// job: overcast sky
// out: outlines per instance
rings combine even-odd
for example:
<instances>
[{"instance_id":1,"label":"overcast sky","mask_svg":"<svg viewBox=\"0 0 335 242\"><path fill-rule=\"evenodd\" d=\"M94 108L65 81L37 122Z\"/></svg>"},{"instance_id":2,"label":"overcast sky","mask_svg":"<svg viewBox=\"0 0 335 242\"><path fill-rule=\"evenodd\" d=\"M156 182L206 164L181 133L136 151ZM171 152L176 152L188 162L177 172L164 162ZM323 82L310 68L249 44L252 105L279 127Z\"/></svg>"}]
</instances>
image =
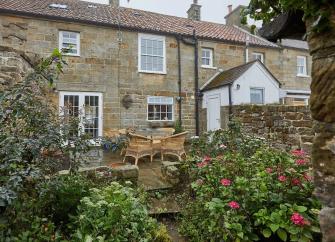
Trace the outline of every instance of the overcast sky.
<instances>
[{"instance_id":1,"label":"overcast sky","mask_svg":"<svg viewBox=\"0 0 335 242\"><path fill-rule=\"evenodd\" d=\"M187 15L186 13L190 6L193 0L130 0L128 4L128 0L120 0L120 5L126 7L140 9L177 16L186 17ZM251 0L198 0L198 2L202 7L201 12L202 16L202 20L220 23L226 23L224 18L228 11L227 6L231 4L233 5L233 9L239 5L247 5ZM109 0L85 0L98 3L108 3Z\"/></svg>"}]
</instances>

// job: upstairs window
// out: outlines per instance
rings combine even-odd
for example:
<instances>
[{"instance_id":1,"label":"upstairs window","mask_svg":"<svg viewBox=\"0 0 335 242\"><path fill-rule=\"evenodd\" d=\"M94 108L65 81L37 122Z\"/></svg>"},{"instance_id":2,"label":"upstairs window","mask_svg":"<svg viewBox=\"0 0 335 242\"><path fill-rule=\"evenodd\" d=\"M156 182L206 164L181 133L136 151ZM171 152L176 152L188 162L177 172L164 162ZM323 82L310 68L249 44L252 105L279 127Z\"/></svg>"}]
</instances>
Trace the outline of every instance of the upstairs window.
<instances>
[{"instance_id":1,"label":"upstairs window","mask_svg":"<svg viewBox=\"0 0 335 242\"><path fill-rule=\"evenodd\" d=\"M77 32L61 31L59 33L59 48L63 53L64 55L75 56L80 56L80 33Z\"/></svg>"},{"instance_id":2,"label":"upstairs window","mask_svg":"<svg viewBox=\"0 0 335 242\"><path fill-rule=\"evenodd\" d=\"M173 97L166 97L150 96L152 97L148 97L148 121L173 121Z\"/></svg>"},{"instance_id":3,"label":"upstairs window","mask_svg":"<svg viewBox=\"0 0 335 242\"><path fill-rule=\"evenodd\" d=\"M202 48L202 67L213 67L213 49L206 48Z\"/></svg>"},{"instance_id":4,"label":"upstairs window","mask_svg":"<svg viewBox=\"0 0 335 242\"><path fill-rule=\"evenodd\" d=\"M158 73L165 74L166 70L165 43L165 37L152 35L140 34L139 37L139 72Z\"/></svg>"},{"instance_id":5,"label":"upstairs window","mask_svg":"<svg viewBox=\"0 0 335 242\"><path fill-rule=\"evenodd\" d=\"M84 133L88 135L94 139L102 136L102 93L80 92L60 92L60 98L59 102L60 108L60 112L61 116L65 117L72 117L79 118L80 122L79 126L77 131L79 136L80 133Z\"/></svg>"},{"instance_id":6,"label":"upstairs window","mask_svg":"<svg viewBox=\"0 0 335 242\"><path fill-rule=\"evenodd\" d=\"M264 54L262 53L254 52L252 53L253 59L254 60L260 60L263 64L264 62Z\"/></svg>"},{"instance_id":7,"label":"upstairs window","mask_svg":"<svg viewBox=\"0 0 335 242\"><path fill-rule=\"evenodd\" d=\"M250 88L250 103L253 104L264 104L264 89L262 88Z\"/></svg>"},{"instance_id":8,"label":"upstairs window","mask_svg":"<svg viewBox=\"0 0 335 242\"><path fill-rule=\"evenodd\" d=\"M306 56L297 56L297 76L307 76L307 60Z\"/></svg>"}]
</instances>

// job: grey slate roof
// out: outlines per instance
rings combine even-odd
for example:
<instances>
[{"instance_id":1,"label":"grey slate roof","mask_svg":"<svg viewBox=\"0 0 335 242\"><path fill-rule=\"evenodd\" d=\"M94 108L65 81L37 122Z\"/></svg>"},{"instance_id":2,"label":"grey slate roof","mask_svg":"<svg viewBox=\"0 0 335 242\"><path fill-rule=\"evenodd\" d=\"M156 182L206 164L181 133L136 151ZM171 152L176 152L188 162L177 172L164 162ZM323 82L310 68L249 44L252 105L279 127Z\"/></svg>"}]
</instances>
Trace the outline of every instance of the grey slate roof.
<instances>
[{"instance_id":1,"label":"grey slate roof","mask_svg":"<svg viewBox=\"0 0 335 242\"><path fill-rule=\"evenodd\" d=\"M276 81L280 84L278 85L281 86L281 84L278 79L274 76L273 75L262 62L258 60L255 60L239 66L238 66L222 72L216 76L213 80L204 87L203 87L201 91L206 91L225 86L231 84L244 74L251 67L257 62L261 64L266 70L274 79Z\"/></svg>"},{"instance_id":2,"label":"grey slate roof","mask_svg":"<svg viewBox=\"0 0 335 242\"><path fill-rule=\"evenodd\" d=\"M254 46L274 48L280 48L279 46L265 39L253 36L238 29L232 26L228 26L221 24L203 21L196 21L184 18L166 15L140 10L122 7L114 8L105 4L98 4L77 0L0 0L0 13L28 16L51 19L57 19L72 22L78 22L99 25L125 28L131 30L155 33L174 34L179 34L191 37L194 28L199 39L203 39L216 40L226 42L230 42L245 45L248 34L250 37L250 45ZM52 4L60 4L68 6L64 9L49 7Z\"/></svg>"},{"instance_id":3,"label":"grey slate roof","mask_svg":"<svg viewBox=\"0 0 335 242\"><path fill-rule=\"evenodd\" d=\"M298 49L309 50L309 47L307 42L306 41L290 39L282 39L281 41L281 45L284 47L293 48Z\"/></svg>"}]
</instances>

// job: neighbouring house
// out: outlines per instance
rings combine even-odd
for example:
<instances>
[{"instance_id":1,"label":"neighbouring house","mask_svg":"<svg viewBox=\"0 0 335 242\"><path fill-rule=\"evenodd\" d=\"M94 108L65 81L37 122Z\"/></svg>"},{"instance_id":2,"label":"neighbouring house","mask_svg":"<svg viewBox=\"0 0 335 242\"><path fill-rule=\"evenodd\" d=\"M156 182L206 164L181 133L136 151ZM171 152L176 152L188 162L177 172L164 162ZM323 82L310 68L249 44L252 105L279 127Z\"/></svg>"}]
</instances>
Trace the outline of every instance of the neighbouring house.
<instances>
[{"instance_id":1,"label":"neighbouring house","mask_svg":"<svg viewBox=\"0 0 335 242\"><path fill-rule=\"evenodd\" d=\"M272 27L267 27L259 29L255 28L255 34L265 38L275 43L281 47L282 51L280 56L282 72L282 76L279 78L282 84L281 99L281 104L292 105L308 105L310 93L312 58L309 53L309 49L307 41L300 40L296 39L280 38L273 37L273 31ZM241 28L250 31L250 26L244 25L241 22L241 13L247 6L240 5L233 9L232 5L228 5L228 13L225 17L226 23L227 25ZM266 53L257 53L251 58L266 59ZM294 25L301 22L301 18L300 21L294 21L290 24ZM301 25L296 25L297 29L301 28Z\"/></svg>"},{"instance_id":2,"label":"neighbouring house","mask_svg":"<svg viewBox=\"0 0 335 242\"><path fill-rule=\"evenodd\" d=\"M203 101L202 108L206 109L207 127L207 131L214 130L222 128L222 115L227 115L221 113L221 107L248 104L262 105L267 104L278 104L280 101L280 89L281 83L272 74L260 60L255 60L225 71L220 71L213 76L201 89L203 95Z\"/></svg>"},{"instance_id":3,"label":"neighbouring house","mask_svg":"<svg viewBox=\"0 0 335 242\"><path fill-rule=\"evenodd\" d=\"M296 76L295 64L292 59L291 68L286 70L283 65L283 47L258 36L253 35L238 27L209 22L201 21L201 6L195 0L188 11L188 18L183 18L134 9L119 7L119 0L110 0L108 4L98 4L77 0L0 0L0 45L13 48L19 51L28 51L43 57L50 55L55 47L66 51L64 58L68 64L63 74L56 83L56 93L61 111L65 105L69 114L85 116L87 121L83 124L85 132L95 137L101 136L110 130L131 127L139 129L152 129L158 127L174 126L175 120L180 120L185 130L190 131L190 135L199 134L201 99L200 87L210 80L220 69L227 70L244 64L253 59L260 59L276 79L280 80L285 90L288 81L285 76Z\"/></svg>"}]
</instances>

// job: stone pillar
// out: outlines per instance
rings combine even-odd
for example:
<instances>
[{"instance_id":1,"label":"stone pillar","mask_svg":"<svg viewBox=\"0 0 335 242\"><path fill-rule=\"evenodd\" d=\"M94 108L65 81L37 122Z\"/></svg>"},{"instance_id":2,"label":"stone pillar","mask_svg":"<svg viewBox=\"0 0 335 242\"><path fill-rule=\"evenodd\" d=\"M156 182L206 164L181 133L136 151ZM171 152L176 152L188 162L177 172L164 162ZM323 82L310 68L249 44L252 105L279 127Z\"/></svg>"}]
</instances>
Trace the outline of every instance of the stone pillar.
<instances>
[{"instance_id":1,"label":"stone pillar","mask_svg":"<svg viewBox=\"0 0 335 242\"><path fill-rule=\"evenodd\" d=\"M319 33L315 32L312 27L315 19L308 19L306 23L310 50L313 57L312 79L311 90L311 109L312 117L317 121L315 127L316 136L314 141L312 154L315 180L315 194L320 200L323 206L320 215L320 224L324 242L335 242L335 10L333 7L330 11L330 23L329 30Z\"/></svg>"}]
</instances>

